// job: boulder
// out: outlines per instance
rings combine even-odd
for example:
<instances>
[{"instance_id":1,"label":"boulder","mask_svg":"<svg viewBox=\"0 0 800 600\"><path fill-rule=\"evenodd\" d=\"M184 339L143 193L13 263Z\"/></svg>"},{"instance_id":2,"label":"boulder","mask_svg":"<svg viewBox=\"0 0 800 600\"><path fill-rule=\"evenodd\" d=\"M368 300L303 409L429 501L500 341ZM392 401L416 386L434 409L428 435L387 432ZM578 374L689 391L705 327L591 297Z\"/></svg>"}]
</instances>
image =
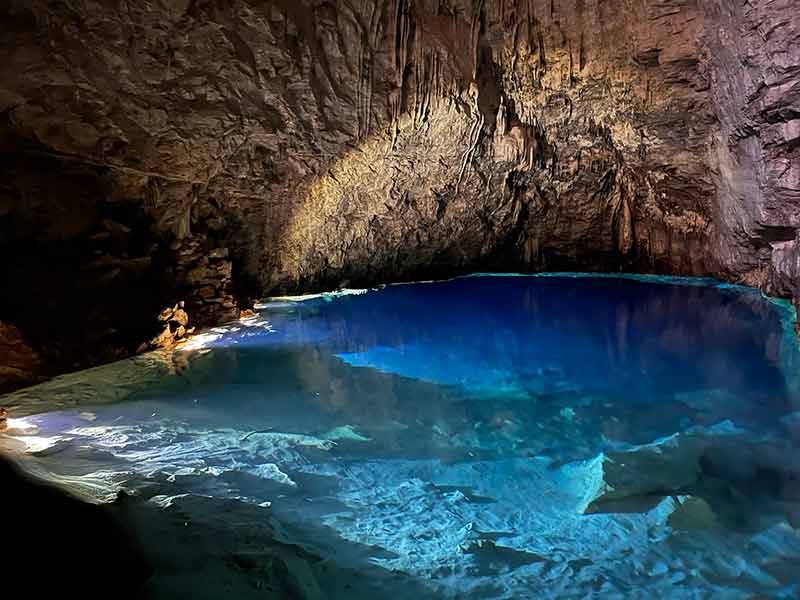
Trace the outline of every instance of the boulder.
<instances>
[{"instance_id":1,"label":"boulder","mask_svg":"<svg viewBox=\"0 0 800 600\"><path fill-rule=\"evenodd\" d=\"M670 437L624 451L603 453L587 461L562 467L567 475L577 486L582 497L579 509L582 513L643 511L649 509L662 498L689 489L696 484L702 472L700 460L709 443L703 436L691 434L677 434Z\"/></svg>"}]
</instances>

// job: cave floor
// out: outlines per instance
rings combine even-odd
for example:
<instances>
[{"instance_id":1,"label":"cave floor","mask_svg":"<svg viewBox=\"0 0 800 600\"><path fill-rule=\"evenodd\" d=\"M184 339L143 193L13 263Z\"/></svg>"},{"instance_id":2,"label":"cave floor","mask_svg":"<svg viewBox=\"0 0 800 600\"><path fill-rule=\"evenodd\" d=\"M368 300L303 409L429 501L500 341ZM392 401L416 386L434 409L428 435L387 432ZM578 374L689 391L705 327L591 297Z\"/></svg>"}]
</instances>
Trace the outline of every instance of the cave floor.
<instances>
[{"instance_id":1,"label":"cave floor","mask_svg":"<svg viewBox=\"0 0 800 600\"><path fill-rule=\"evenodd\" d=\"M202 333L175 352L156 352L66 376L0 398L13 416L0 444L34 474L95 502L110 502L138 536L155 571L142 597L455 598L747 598L759 594L792 599L800 593L800 349L793 334L793 310L752 290L704 280L641 277L485 276L267 301L253 317Z\"/></svg>"}]
</instances>

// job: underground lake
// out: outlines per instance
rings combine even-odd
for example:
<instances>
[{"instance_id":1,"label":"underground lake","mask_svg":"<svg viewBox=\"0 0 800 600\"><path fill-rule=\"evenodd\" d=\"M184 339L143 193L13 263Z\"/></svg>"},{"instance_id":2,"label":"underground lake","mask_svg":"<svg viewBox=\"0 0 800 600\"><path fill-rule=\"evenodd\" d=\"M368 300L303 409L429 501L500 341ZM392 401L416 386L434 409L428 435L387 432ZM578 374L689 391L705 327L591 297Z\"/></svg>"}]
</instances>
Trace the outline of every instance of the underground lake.
<instances>
[{"instance_id":1,"label":"underground lake","mask_svg":"<svg viewBox=\"0 0 800 600\"><path fill-rule=\"evenodd\" d=\"M146 597L239 598L797 598L800 590L800 350L794 330L795 310L754 290L705 279L552 274L535 276L478 274L461 278L265 301L247 318L197 334L175 350L154 352L68 375L0 397L11 418L0 443L28 471L85 499L119 506L155 568L145 587Z\"/></svg>"}]
</instances>

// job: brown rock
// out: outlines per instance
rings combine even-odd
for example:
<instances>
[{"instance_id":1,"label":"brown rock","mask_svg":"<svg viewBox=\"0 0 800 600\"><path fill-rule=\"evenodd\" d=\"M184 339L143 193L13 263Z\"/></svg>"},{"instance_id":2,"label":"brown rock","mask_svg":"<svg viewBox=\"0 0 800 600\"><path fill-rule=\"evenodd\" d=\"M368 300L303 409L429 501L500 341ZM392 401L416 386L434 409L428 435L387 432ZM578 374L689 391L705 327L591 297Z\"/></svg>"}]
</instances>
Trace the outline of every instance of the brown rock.
<instances>
[{"instance_id":1,"label":"brown rock","mask_svg":"<svg viewBox=\"0 0 800 600\"><path fill-rule=\"evenodd\" d=\"M211 259L220 259L227 258L229 254L228 248L216 248L209 251L208 256Z\"/></svg>"},{"instance_id":2,"label":"brown rock","mask_svg":"<svg viewBox=\"0 0 800 600\"><path fill-rule=\"evenodd\" d=\"M16 388L37 383L41 378L44 364L40 356L25 340L19 329L12 325L0 322L0 393L6 392Z\"/></svg>"},{"instance_id":3,"label":"brown rock","mask_svg":"<svg viewBox=\"0 0 800 600\"><path fill-rule=\"evenodd\" d=\"M162 310L158 316L158 321L166 322L172 319L174 314L178 309L178 307L176 304L173 308L167 307Z\"/></svg>"},{"instance_id":4,"label":"brown rock","mask_svg":"<svg viewBox=\"0 0 800 600\"><path fill-rule=\"evenodd\" d=\"M118 234L131 234L131 228L123 224L108 218L104 218L101 222L101 226L108 232Z\"/></svg>"},{"instance_id":5,"label":"brown rock","mask_svg":"<svg viewBox=\"0 0 800 600\"><path fill-rule=\"evenodd\" d=\"M177 323L182 326L186 326L189 321L189 317L185 310L178 308L176 308L173 313L171 319Z\"/></svg>"},{"instance_id":6,"label":"brown rock","mask_svg":"<svg viewBox=\"0 0 800 600\"><path fill-rule=\"evenodd\" d=\"M640 270L689 274L716 274L735 279L758 268L773 269L771 243L793 239L798 228L798 57L800 18L792 2L759 0L744 6L719 0L650 2L633 0L623 18L601 3L454 0L447 4L389 0L373 15L372 3L322 8L314 0L300 0L297 9L235 1L214 9L200 2L179 13L158 4L150 10L117 12L94 0L70 10L47 4L12 0L1 9L12 27L1 43L7 57L0 70L14 135L83 160L109 164L113 184L149 212L158 232L175 238L171 248L186 259L202 256L207 243L196 234L222 230L244 273L266 292L403 278L430 272L434 263L446 274L479 264L516 269ZM117 43L125 31L142 32L134 49ZM225 259L229 248L210 245L209 259ZM209 277L205 271L189 269L190 286ZM105 228L123 232L127 224L103 221ZM59 62L34 59L57 54Z\"/></svg>"},{"instance_id":7,"label":"brown rock","mask_svg":"<svg viewBox=\"0 0 800 600\"><path fill-rule=\"evenodd\" d=\"M213 297L216 293L216 288L210 285L206 285L195 289L195 295L200 299L204 300Z\"/></svg>"},{"instance_id":8,"label":"brown rock","mask_svg":"<svg viewBox=\"0 0 800 600\"><path fill-rule=\"evenodd\" d=\"M186 276L187 285L188 284L192 286L206 282L210 280L212 281L217 277L214 271L206 266L202 265L198 265L188 272Z\"/></svg>"},{"instance_id":9,"label":"brown rock","mask_svg":"<svg viewBox=\"0 0 800 600\"><path fill-rule=\"evenodd\" d=\"M175 343L175 336L169 325L167 325L158 336L149 341L149 348L171 348Z\"/></svg>"}]
</instances>

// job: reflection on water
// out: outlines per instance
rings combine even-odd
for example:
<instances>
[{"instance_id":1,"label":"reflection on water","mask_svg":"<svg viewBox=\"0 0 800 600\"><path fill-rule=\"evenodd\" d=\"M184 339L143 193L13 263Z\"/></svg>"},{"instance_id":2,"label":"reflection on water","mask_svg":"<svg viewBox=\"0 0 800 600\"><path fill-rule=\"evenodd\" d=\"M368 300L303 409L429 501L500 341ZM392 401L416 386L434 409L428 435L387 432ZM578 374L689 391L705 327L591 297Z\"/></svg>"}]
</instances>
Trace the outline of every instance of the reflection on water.
<instances>
[{"instance_id":1,"label":"reflection on water","mask_svg":"<svg viewBox=\"0 0 800 600\"><path fill-rule=\"evenodd\" d=\"M74 375L1 399L18 414L56 408L55 412L30 417L38 441L54 440L42 464L71 476L86 476L156 495L190 493L271 505L272 515L301 529L325 526L342 540L368 548L370 563L417 577L434 593L462 598L570 597L748 597L759 592L795 598L800 578L800 479L797 347L784 309L749 291L699 282L560 277L473 277L438 283L391 286L365 294L320 297L298 302L272 302L257 317L205 337L202 348L144 357Z\"/></svg>"}]
</instances>

